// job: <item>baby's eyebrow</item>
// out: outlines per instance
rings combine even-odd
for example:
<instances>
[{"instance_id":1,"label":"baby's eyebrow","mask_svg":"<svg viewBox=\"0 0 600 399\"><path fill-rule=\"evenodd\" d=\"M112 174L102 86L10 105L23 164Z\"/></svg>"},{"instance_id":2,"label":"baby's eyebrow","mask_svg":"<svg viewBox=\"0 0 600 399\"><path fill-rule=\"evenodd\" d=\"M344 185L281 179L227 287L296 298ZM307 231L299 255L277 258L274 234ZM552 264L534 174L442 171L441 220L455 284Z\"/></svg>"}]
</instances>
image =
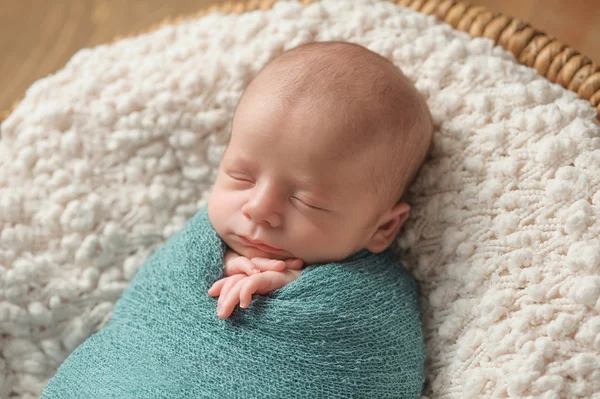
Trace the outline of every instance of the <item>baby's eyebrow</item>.
<instances>
[{"instance_id":1,"label":"baby's eyebrow","mask_svg":"<svg viewBox=\"0 0 600 399\"><path fill-rule=\"evenodd\" d=\"M255 164L251 159L244 156L239 155L229 161L228 163L236 167L251 168L255 166Z\"/></svg>"},{"instance_id":2,"label":"baby's eyebrow","mask_svg":"<svg viewBox=\"0 0 600 399\"><path fill-rule=\"evenodd\" d=\"M318 181L313 178L309 177L296 177L296 180L292 182L295 186L308 192L314 194L314 200L322 202L333 202L336 198L336 189L332 184L327 182L323 183Z\"/></svg>"}]
</instances>

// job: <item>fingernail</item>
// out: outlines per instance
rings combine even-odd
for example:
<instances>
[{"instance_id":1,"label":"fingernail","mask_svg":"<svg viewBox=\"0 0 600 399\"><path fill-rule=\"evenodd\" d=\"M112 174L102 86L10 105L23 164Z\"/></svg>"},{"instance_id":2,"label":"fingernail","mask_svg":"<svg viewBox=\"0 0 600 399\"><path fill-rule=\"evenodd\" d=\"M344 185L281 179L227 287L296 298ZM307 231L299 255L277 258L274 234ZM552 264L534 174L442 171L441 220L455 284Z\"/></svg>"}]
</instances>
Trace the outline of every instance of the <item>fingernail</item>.
<instances>
[{"instance_id":1,"label":"fingernail","mask_svg":"<svg viewBox=\"0 0 600 399\"><path fill-rule=\"evenodd\" d=\"M218 314L222 314L223 312L223 310L221 306L219 305L217 308L217 312Z\"/></svg>"},{"instance_id":2,"label":"fingernail","mask_svg":"<svg viewBox=\"0 0 600 399\"><path fill-rule=\"evenodd\" d=\"M260 270L256 268L254 268L253 267L252 272L256 274L256 273L260 273Z\"/></svg>"}]
</instances>

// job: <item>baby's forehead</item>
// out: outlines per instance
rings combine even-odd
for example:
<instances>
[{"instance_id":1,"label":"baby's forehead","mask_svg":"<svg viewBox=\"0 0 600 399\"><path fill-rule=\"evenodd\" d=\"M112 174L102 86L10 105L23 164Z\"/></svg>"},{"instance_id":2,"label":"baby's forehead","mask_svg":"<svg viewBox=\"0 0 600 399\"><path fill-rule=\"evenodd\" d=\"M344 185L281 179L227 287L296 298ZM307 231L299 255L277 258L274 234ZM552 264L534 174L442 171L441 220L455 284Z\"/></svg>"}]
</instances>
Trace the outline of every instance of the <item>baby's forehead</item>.
<instances>
[{"instance_id":1,"label":"baby's forehead","mask_svg":"<svg viewBox=\"0 0 600 399\"><path fill-rule=\"evenodd\" d=\"M381 136L381 130L387 117L386 113L390 110L374 101L368 104L362 104L347 96L338 96L327 99L305 95L288 102L279 92L257 92L238 111L234 124L233 135L245 135L244 145L259 144L265 148L272 148L273 143L265 140L264 133L275 139L292 143L294 153L282 152L276 155L284 157L292 156L309 159L311 164L318 165L323 170L338 170L332 166L342 163L352 162L370 165L385 149L384 141Z\"/></svg>"}]
</instances>

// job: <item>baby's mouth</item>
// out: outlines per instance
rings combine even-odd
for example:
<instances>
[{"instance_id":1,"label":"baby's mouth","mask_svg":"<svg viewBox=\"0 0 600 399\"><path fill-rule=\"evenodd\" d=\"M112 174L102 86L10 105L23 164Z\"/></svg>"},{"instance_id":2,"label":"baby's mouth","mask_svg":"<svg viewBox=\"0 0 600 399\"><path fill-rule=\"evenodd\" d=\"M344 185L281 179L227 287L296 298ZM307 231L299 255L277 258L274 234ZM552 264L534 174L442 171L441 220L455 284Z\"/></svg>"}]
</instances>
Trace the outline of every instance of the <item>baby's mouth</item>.
<instances>
[{"instance_id":1,"label":"baby's mouth","mask_svg":"<svg viewBox=\"0 0 600 399\"><path fill-rule=\"evenodd\" d=\"M254 247L268 253L279 254L283 252L283 250L267 245L259 241L255 241L251 240L250 239L243 236L237 235L236 235L241 242L245 245Z\"/></svg>"}]
</instances>

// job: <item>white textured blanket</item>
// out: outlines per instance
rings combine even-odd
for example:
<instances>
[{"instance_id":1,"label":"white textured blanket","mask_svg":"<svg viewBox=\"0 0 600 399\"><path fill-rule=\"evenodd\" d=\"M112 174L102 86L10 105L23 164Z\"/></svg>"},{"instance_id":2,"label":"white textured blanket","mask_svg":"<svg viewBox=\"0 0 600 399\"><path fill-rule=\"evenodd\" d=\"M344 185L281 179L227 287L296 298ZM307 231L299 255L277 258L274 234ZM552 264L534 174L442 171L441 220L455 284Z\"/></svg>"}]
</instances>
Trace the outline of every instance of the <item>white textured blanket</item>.
<instances>
[{"instance_id":1,"label":"white textured blanket","mask_svg":"<svg viewBox=\"0 0 600 399\"><path fill-rule=\"evenodd\" d=\"M259 68L278 53L308 41L342 40L360 43L394 61L427 97L437 126L433 154L409 194L413 210L396 246L421 284L425 334L428 348L426 394L433 398L590 397L600 390L600 129L593 122L595 111L576 95L543 79L487 39L473 39L436 20L386 2L330 0L308 6L285 2L269 10L237 15L214 14L112 44L78 52L62 71L35 83L0 130L0 397L36 397L64 358L108 319L112 306L148 254L176 231L206 202L229 131L231 117L241 91Z\"/></svg>"}]
</instances>

